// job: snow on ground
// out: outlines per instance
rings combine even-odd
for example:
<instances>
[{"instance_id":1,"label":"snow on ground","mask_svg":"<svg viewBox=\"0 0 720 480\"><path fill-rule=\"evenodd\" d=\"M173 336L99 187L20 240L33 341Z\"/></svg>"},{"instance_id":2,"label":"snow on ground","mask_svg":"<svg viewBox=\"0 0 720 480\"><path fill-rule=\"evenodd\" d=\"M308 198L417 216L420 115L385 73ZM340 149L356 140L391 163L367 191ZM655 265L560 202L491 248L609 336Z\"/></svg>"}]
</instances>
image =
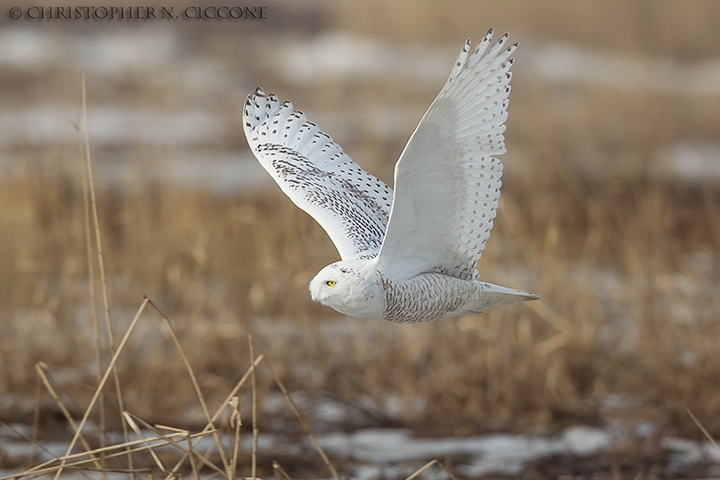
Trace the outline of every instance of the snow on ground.
<instances>
[{"instance_id":1,"label":"snow on ground","mask_svg":"<svg viewBox=\"0 0 720 480\"><path fill-rule=\"evenodd\" d=\"M0 65L8 75L15 71L41 79L59 69L66 72L87 72L89 81L95 85L125 77L182 93L182 98L201 99L211 95L238 104L251 89L249 75L261 66L268 78L279 74L288 84L307 89L309 85L331 82L410 81L413 89L435 93L444 81L460 45L449 44L395 43L332 30L315 36L279 35L253 37L253 49L246 51L247 62L233 62L187 47L181 31L170 28L77 31L69 32L12 25L0 31ZM514 68L518 76L540 87L544 84L587 85L626 91L657 92L682 96L718 95L720 91L720 57L691 63L668 57L638 57L564 44L523 39ZM92 148L144 146L190 151L194 155L195 167L185 158L171 168L184 171L179 181L204 186L217 181L219 190L246 186L242 175L229 175L226 167L217 175L204 176L209 154L205 151L193 152L199 146L225 149L228 119L214 108L202 108L204 101L171 112L155 111L156 107L91 103L88 110ZM0 147L15 151L28 145L51 148L65 142L75 147L82 136L78 130L81 118L79 97L77 103L18 104L0 111ZM355 131L384 140L407 139L426 106L371 105L352 116L335 112L308 112L312 119L338 138L352 138ZM720 183L720 145L685 138L672 145L659 145L649 173L662 177L680 178L691 183ZM131 162L119 161L108 176L124 176L123 170L138 171ZM519 147L510 149L507 162L522 162L525 156ZM3 159L13 163L29 162L27 158ZM12 168L1 168L0 176L12 172ZM228 149L227 158L241 152Z\"/></svg>"},{"instance_id":2,"label":"snow on ground","mask_svg":"<svg viewBox=\"0 0 720 480\"><path fill-rule=\"evenodd\" d=\"M126 145L171 146L175 145L190 146L200 143L217 141L217 133L220 129L220 119L210 112L189 110L173 113L163 113L150 110L140 110L117 106L93 107L88 108L88 121L92 144L105 146ZM25 144L51 144L55 142L72 142L80 139L79 128L82 113L80 106L56 105L12 110L3 110L0 114L0 145L14 147Z\"/></svg>"},{"instance_id":3,"label":"snow on ground","mask_svg":"<svg viewBox=\"0 0 720 480\"><path fill-rule=\"evenodd\" d=\"M519 472L525 464L542 457L557 454L589 455L600 452L611 444L612 436L607 432L589 427L578 426L569 428L554 438L505 434L496 434L457 438L414 438L409 430L399 429L366 429L351 433L335 433L321 437L319 441L322 447L338 456L378 465L385 465L413 460L430 460L434 458L463 455L472 459L460 469L467 475L474 476L495 472L510 474Z\"/></svg>"},{"instance_id":4,"label":"snow on ground","mask_svg":"<svg viewBox=\"0 0 720 480\"><path fill-rule=\"evenodd\" d=\"M527 77L550 82L576 83L620 89L638 89L682 95L716 95L720 93L720 58L696 62L679 61L671 58L631 56L586 48L564 43L524 41L515 56L519 60L513 68ZM287 81L311 84L329 79L344 80L355 78L398 78L435 84L445 79L461 43L456 46L447 45L397 44L340 32L329 32L304 41L294 42L276 56L278 66L285 75ZM476 34L473 41L481 38Z\"/></svg>"},{"instance_id":5,"label":"snow on ground","mask_svg":"<svg viewBox=\"0 0 720 480\"><path fill-rule=\"evenodd\" d=\"M510 475L518 474L530 463L549 456L562 455L581 457L596 455L611 448L624 438L625 433L586 426L572 426L551 437L534 435L494 434L466 437L438 438L416 438L409 430L370 428L348 433L333 433L316 436L321 447L334 458L349 460L349 468L358 478L373 478L381 471L387 473L393 469L410 473L432 459L456 458L455 469L464 476L475 477L495 473ZM699 442L670 437L662 438L662 446L671 451L670 468L680 469L695 464L715 463L720 467L720 452L709 442ZM313 454L313 447L306 437L302 442L281 435L260 433L258 451L278 456L306 455ZM32 446L29 442L17 439L17 435L8 427L2 426L0 430L0 450L8 457L19 460L29 457ZM65 453L67 445L60 442L49 442L36 449L36 460L43 461ZM202 452L214 442L211 435L202 438L195 448ZM241 451L250 451L252 438L247 434L241 437ZM226 450L232 447L233 438L226 434L221 440ZM28 435L28 427L15 425L14 428ZM123 442L118 432L110 439L115 442ZM145 438L154 437L153 432L142 432ZM173 446L161 446L158 450L169 451ZM19 471L2 471L0 475L8 475ZM139 438L133 433L131 440Z\"/></svg>"}]
</instances>

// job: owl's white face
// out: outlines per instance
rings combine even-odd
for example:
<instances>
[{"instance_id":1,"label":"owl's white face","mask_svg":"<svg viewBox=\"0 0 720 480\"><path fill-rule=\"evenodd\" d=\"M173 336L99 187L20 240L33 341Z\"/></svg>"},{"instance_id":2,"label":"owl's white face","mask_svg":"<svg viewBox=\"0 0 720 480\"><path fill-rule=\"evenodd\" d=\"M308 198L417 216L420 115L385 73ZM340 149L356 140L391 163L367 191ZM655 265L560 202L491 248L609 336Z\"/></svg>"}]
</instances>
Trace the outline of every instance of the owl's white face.
<instances>
[{"instance_id":1,"label":"owl's white face","mask_svg":"<svg viewBox=\"0 0 720 480\"><path fill-rule=\"evenodd\" d=\"M322 304L333 308L343 314L362 319L383 319L385 301L383 291L374 268L369 268L368 261L364 260L352 260L336 262L325 267L314 277L309 286L312 299Z\"/></svg>"}]
</instances>

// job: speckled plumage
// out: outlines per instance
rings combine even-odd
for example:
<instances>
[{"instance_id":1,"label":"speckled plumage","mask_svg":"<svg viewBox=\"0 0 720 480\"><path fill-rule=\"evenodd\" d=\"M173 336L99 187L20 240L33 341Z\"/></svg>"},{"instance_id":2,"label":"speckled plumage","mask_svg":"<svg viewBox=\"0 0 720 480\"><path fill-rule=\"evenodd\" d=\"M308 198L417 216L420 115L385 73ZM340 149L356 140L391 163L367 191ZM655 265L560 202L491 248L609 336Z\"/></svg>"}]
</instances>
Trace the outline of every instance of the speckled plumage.
<instances>
[{"instance_id":1,"label":"speckled plumage","mask_svg":"<svg viewBox=\"0 0 720 480\"><path fill-rule=\"evenodd\" d=\"M280 103L278 97L259 88L246 100L243 120L245 133L253 153L287 196L299 207L315 218L330 236L343 260L324 267L310 283L311 298L357 318L377 318L399 323L420 322L469 313L479 313L496 306L540 298L535 295L478 281L476 266L487 241L497 209L503 164L494 157L505 152L503 135L508 104L511 56L517 45L507 46L507 33L491 46L492 29L470 54L471 40L466 41L443 89L422 118L395 166L395 195L387 185L356 165L340 146L288 102Z\"/></svg>"}]
</instances>

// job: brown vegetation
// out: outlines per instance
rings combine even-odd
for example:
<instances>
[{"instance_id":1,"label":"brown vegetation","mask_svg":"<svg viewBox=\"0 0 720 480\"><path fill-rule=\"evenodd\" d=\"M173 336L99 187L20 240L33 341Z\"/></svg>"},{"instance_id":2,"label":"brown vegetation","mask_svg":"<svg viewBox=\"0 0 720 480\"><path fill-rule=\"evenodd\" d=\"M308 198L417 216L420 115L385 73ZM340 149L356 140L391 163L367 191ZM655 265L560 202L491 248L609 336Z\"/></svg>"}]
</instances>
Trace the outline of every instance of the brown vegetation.
<instances>
[{"instance_id":1,"label":"brown vegetation","mask_svg":"<svg viewBox=\"0 0 720 480\"><path fill-rule=\"evenodd\" d=\"M659 151L683 140L704 142L720 136L720 97L679 97L669 94L573 85L537 85L528 77L515 81L507 133L509 158L496 226L479 266L483 279L543 294L542 302L496 309L484 315L413 325L359 322L311 302L306 284L319 269L337 258L331 242L315 222L292 205L278 189L226 195L138 177L129 189L97 187L97 204L115 341L122 337L145 294L167 314L211 410L218 407L250 364L246 336L252 330L256 354L263 354L289 390L332 397L347 405L365 405L363 420L347 419L344 428L372 425L409 425L426 434L464 434L535 427L550 432L572 423L655 422L661 433L699 437L701 433L685 411L691 410L712 435L720 436L720 302L717 298L720 270L720 187L711 183L700 185L653 174L652 164ZM22 175L0 177L0 420L32 422L38 398L41 424L65 420L45 388L38 397L38 361L48 365L49 378L74 416L81 418L112 355L104 326L102 292L97 261L92 222L83 183L84 151L80 133L77 146L28 146L8 153L27 162ZM135 328L117 364L125 408L146 421L200 429L206 422L185 365L160 316L147 310ZM397 101L398 85L338 85L343 96L292 98L301 108L331 111L364 104L426 104L431 100L414 91ZM324 125L354 158L387 181L404 139L377 139L364 130L346 142ZM103 392L108 430L120 426L116 392L111 379ZM260 406L279 387L269 372L259 368L255 390ZM138 144L127 146L131 154L159 157L172 169L173 149L152 151ZM671 43L664 28L656 33L668 46L650 52L683 56L690 47ZM335 21L351 30L364 32L370 27L350 22L348 4L334 12ZM694 9L684 19L701 30L707 19ZM663 3L658 23L672 24L674 9ZM592 44L595 37L568 30L565 36ZM622 408L608 408L609 397L629 400ZM91 285L100 332L94 332ZM97 369L95 343L101 343L102 367ZM278 426L260 413L261 429ZM571 114L556 106L564 100L572 104ZM621 39L637 26L626 24Z\"/></svg>"}]
</instances>

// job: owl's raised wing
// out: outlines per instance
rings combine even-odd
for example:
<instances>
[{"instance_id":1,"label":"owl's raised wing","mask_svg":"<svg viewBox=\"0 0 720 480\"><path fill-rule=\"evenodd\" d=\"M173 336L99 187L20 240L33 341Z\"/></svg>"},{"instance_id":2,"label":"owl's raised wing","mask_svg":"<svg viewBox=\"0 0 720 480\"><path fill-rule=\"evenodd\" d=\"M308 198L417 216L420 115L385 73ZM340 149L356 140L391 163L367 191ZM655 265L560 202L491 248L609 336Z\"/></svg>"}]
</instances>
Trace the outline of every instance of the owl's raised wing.
<instances>
[{"instance_id":1,"label":"owl's raised wing","mask_svg":"<svg viewBox=\"0 0 720 480\"><path fill-rule=\"evenodd\" d=\"M375 256L379 251L386 229L393 193L387 185L359 167L329 135L321 131L315 123L308 121L302 112L293 110L293 104L287 101L281 104L275 94L266 95L262 89L258 88L246 100L243 119L246 137L252 151L261 164L295 205L313 217L329 235L343 260Z\"/></svg>"},{"instance_id":2,"label":"owl's raised wing","mask_svg":"<svg viewBox=\"0 0 720 480\"><path fill-rule=\"evenodd\" d=\"M500 193L502 165L494 156L505 153L504 135L511 75L508 71L514 61L509 58L517 45L507 47L507 34L491 46L492 30L490 30L472 53L470 39L464 45L445 85L425 114L405 147L395 168L395 193L386 235L377 260L377 269L390 279L403 280L424 272L439 272L465 279L477 278L476 262L480 257L492 228Z\"/></svg>"}]
</instances>

